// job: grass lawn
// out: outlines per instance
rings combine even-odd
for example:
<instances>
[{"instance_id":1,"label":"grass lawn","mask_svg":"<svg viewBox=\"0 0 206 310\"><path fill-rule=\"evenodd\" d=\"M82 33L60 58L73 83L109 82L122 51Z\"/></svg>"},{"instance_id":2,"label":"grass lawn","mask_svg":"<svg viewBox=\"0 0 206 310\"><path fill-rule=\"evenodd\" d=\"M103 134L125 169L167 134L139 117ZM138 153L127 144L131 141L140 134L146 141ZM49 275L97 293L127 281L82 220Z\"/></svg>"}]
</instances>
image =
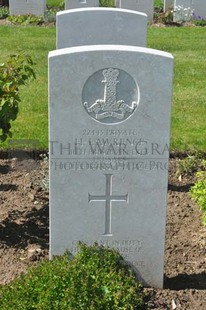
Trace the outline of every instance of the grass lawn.
<instances>
[{"instance_id":1,"label":"grass lawn","mask_svg":"<svg viewBox=\"0 0 206 310\"><path fill-rule=\"evenodd\" d=\"M206 81L206 29L201 27L149 27L148 32L148 47L171 52L175 58L174 82L173 101L172 124L171 139L171 150L189 150L200 149L206 151ZM30 82L28 86L22 88L20 93L22 100L18 117L12 124L13 139L39 139L39 149L46 149L48 146L48 124L47 73L47 60L48 52L55 49L55 27L44 27L32 26L28 27L20 26L0 26L0 46L1 50L0 63L4 61L9 54L23 51L31 55L35 64L36 80ZM0 148L4 149L8 147L8 142L1 143Z\"/></svg>"}]
</instances>

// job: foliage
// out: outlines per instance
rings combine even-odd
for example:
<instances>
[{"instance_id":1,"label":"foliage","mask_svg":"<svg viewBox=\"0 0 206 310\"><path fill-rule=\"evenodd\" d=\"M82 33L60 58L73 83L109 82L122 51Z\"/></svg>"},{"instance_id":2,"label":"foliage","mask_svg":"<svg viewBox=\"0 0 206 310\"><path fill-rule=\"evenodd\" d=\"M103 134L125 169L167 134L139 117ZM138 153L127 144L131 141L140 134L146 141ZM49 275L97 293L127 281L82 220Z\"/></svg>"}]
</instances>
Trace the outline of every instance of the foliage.
<instances>
[{"instance_id":1,"label":"foliage","mask_svg":"<svg viewBox=\"0 0 206 310\"><path fill-rule=\"evenodd\" d=\"M155 12L160 12L158 13L163 12L164 5L164 1L162 0L155 0L154 3Z\"/></svg>"},{"instance_id":2,"label":"foliage","mask_svg":"<svg viewBox=\"0 0 206 310\"><path fill-rule=\"evenodd\" d=\"M57 12L61 11L60 10L60 8L56 7L57 8L52 7L54 8L50 7L52 8L47 9L45 13L44 20L47 22L55 22L56 20L56 16Z\"/></svg>"},{"instance_id":3,"label":"foliage","mask_svg":"<svg viewBox=\"0 0 206 310\"><path fill-rule=\"evenodd\" d=\"M42 168L41 171L42 179L40 184L38 184L43 191L48 192L49 192L49 159L48 154L46 155L47 154L42 154L40 157L42 158L41 167Z\"/></svg>"},{"instance_id":4,"label":"foliage","mask_svg":"<svg viewBox=\"0 0 206 310\"><path fill-rule=\"evenodd\" d=\"M204 170L202 171L197 172L196 177L197 177L197 181L193 187L190 190L191 195L195 202L197 202L197 203L199 207L203 212L202 220L204 225L206 226L206 160L203 161L204 166Z\"/></svg>"},{"instance_id":5,"label":"foliage","mask_svg":"<svg viewBox=\"0 0 206 310\"><path fill-rule=\"evenodd\" d=\"M57 8L58 7L63 9L64 7L64 2L66 1L62 0L48 0L46 1L47 5L48 8L52 7L56 7Z\"/></svg>"},{"instance_id":6,"label":"foliage","mask_svg":"<svg viewBox=\"0 0 206 310\"><path fill-rule=\"evenodd\" d=\"M61 257L55 258L51 261L42 262L38 267L30 269L27 274L22 276L11 284L0 287L0 302L2 310L6 310L15 309L20 310L37 309L41 310L74 309L83 310L87 309L94 310L121 310L143 309L143 294L141 285L137 283L133 274L122 262L121 256L114 250L95 245L91 246L87 246L84 244L79 244L79 252L75 258L68 260L68 253Z\"/></svg>"},{"instance_id":7,"label":"foliage","mask_svg":"<svg viewBox=\"0 0 206 310\"><path fill-rule=\"evenodd\" d=\"M44 21L44 20L43 16L38 16L31 14L27 14L25 15L10 15L8 18L9 21L14 24L27 25L39 25L43 23Z\"/></svg>"},{"instance_id":8,"label":"foliage","mask_svg":"<svg viewBox=\"0 0 206 310\"><path fill-rule=\"evenodd\" d=\"M192 16L192 20L193 24L195 24L197 26L202 26L202 27L206 26L206 19L198 15L197 15L193 12Z\"/></svg>"},{"instance_id":9,"label":"foliage","mask_svg":"<svg viewBox=\"0 0 206 310\"><path fill-rule=\"evenodd\" d=\"M115 0L100 0L99 3L100 1L100 6L103 7L115 7Z\"/></svg>"},{"instance_id":10,"label":"foliage","mask_svg":"<svg viewBox=\"0 0 206 310\"><path fill-rule=\"evenodd\" d=\"M191 176L199 170L200 170L204 167L204 163L203 156L202 152L195 152L197 153L193 155L189 155L184 159L180 160L179 163L177 173L178 176L183 175Z\"/></svg>"},{"instance_id":11,"label":"foliage","mask_svg":"<svg viewBox=\"0 0 206 310\"><path fill-rule=\"evenodd\" d=\"M9 15L9 11L8 7L2 6L0 6L0 19L4 19L8 17Z\"/></svg>"},{"instance_id":12,"label":"foliage","mask_svg":"<svg viewBox=\"0 0 206 310\"><path fill-rule=\"evenodd\" d=\"M16 119L18 112L18 105L20 101L19 88L21 85L25 85L27 80L32 77L35 78L34 72L32 68L33 63L30 56L20 55L11 55L6 63L0 64L0 129L1 131L0 140L5 141L7 138L13 136L10 130L11 126L11 121L14 121Z\"/></svg>"},{"instance_id":13,"label":"foliage","mask_svg":"<svg viewBox=\"0 0 206 310\"><path fill-rule=\"evenodd\" d=\"M158 13L154 13L154 22L156 23L171 24L173 23L173 12L171 10L167 10L169 11Z\"/></svg>"}]
</instances>

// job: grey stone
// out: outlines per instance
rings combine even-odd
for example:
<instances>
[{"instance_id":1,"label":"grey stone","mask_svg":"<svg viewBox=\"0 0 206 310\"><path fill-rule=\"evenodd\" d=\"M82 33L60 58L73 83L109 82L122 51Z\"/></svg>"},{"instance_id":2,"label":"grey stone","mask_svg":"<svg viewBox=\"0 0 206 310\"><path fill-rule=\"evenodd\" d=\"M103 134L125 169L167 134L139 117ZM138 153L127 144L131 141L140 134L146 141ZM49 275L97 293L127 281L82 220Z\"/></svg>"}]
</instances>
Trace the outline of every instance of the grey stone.
<instances>
[{"instance_id":1,"label":"grey stone","mask_svg":"<svg viewBox=\"0 0 206 310\"><path fill-rule=\"evenodd\" d=\"M68 248L74 255L77 251L77 242L82 241L88 244L97 243L118 249L127 262L132 265L139 278L145 285L162 288L163 284L163 274L168 173L171 102L172 92L173 58L170 53L139 47L111 45L77 47L58 50L49 53L50 149L50 259L55 255L62 255Z\"/></svg>"},{"instance_id":2,"label":"grey stone","mask_svg":"<svg viewBox=\"0 0 206 310\"><path fill-rule=\"evenodd\" d=\"M70 10L57 13L57 48L62 48L87 45L110 44L146 46L147 26L147 18L146 14L133 11L115 9L113 8L88 8L84 9L79 9L68 11Z\"/></svg>"},{"instance_id":3,"label":"grey stone","mask_svg":"<svg viewBox=\"0 0 206 310\"><path fill-rule=\"evenodd\" d=\"M134 10L146 13L148 16L148 20L149 18L150 22L153 22L154 4L154 0L119 0L116 5L117 7L132 10Z\"/></svg>"},{"instance_id":4,"label":"grey stone","mask_svg":"<svg viewBox=\"0 0 206 310\"><path fill-rule=\"evenodd\" d=\"M68 9L72 9L88 7L99 7L99 0L65 0L65 7L66 11Z\"/></svg>"},{"instance_id":5,"label":"grey stone","mask_svg":"<svg viewBox=\"0 0 206 310\"><path fill-rule=\"evenodd\" d=\"M168 11L169 9L173 9L174 7L174 0L164 0L164 12Z\"/></svg>"},{"instance_id":6,"label":"grey stone","mask_svg":"<svg viewBox=\"0 0 206 310\"><path fill-rule=\"evenodd\" d=\"M38 15L36 16L44 15L46 8L46 0L9 0L9 7L10 15L24 15L29 14Z\"/></svg>"},{"instance_id":7,"label":"grey stone","mask_svg":"<svg viewBox=\"0 0 206 310\"><path fill-rule=\"evenodd\" d=\"M201 19L206 19L206 1L204 0L174 0L174 21L179 22L185 21L189 21L193 19L198 19L203 18ZM179 8L181 7L182 9Z\"/></svg>"}]
</instances>

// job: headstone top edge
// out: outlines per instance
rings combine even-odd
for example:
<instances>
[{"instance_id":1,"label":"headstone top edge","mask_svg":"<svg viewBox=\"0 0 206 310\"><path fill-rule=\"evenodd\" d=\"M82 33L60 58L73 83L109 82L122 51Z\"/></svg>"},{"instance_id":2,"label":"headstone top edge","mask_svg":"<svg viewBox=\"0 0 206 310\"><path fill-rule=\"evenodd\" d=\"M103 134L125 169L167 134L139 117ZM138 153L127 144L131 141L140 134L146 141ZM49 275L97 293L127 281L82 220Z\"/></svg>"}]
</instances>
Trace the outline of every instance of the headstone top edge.
<instances>
[{"instance_id":1,"label":"headstone top edge","mask_svg":"<svg viewBox=\"0 0 206 310\"><path fill-rule=\"evenodd\" d=\"M88 8L84 8L70 9L58 12L57 13L56 15L59 16L67 14L77 13L91 11L97 11L101 12L103 11L107 11L123 13L129 13L131 14L143 16L147 18L148 17L146 13L141 12L127 9L116 8L102 7L86 7Z\"/></svg>"},{"instance_id":2,"label":"headstone top edge","mask_svg":"<svg viewBox=\"0 0 206 310\"><path fill-rule=\"evenodd\" d=\"M127 45L85 45L83 46L78 46L74 47L66 48L50 51L48 57L51 58L58 56L64 56L62 55L70 54L97 51L120 51L125 52L123 51L138 52L143 54L147 54L165 57L166 58L174 59L174 56L170 53L159 50L143 47L139 47Z\"/></svg>"}]
</instances>

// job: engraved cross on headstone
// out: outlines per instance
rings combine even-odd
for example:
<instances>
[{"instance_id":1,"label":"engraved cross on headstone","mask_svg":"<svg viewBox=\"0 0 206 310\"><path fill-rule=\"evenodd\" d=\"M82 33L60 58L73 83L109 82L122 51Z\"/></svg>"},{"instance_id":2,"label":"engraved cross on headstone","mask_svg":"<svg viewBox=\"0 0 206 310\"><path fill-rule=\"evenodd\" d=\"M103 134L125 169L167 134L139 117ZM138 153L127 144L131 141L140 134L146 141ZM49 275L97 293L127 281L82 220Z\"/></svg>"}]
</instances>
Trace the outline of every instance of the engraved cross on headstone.
<instances>
[{"instance_id":1,"label":"engraved cross on headstone","mask_svg":"<svg viewBox=\"0 0 206 310\"><path fill-rule=\"evenodd\" d=\"M112 179L113 175L111 174L105 174L106 180L106 194L104 195L94 195L88 194L88 202L95 201L104 201L106 202L105 209L105 231L104 235L110 236L112 235L111 228L111 213L112 201L116 201L120 202L121 201L128 202L128 193L125 195L112 195Z\"/></svg>"}]
</instances>

